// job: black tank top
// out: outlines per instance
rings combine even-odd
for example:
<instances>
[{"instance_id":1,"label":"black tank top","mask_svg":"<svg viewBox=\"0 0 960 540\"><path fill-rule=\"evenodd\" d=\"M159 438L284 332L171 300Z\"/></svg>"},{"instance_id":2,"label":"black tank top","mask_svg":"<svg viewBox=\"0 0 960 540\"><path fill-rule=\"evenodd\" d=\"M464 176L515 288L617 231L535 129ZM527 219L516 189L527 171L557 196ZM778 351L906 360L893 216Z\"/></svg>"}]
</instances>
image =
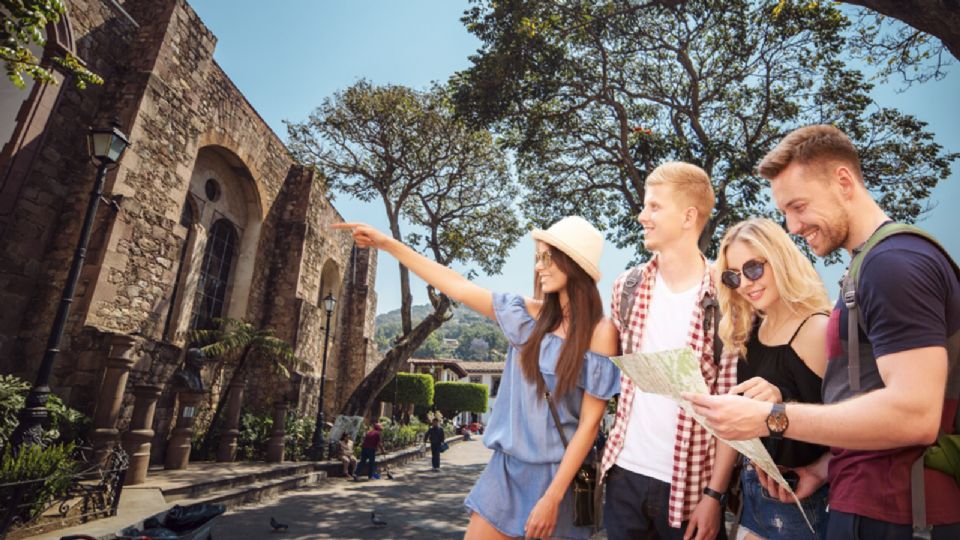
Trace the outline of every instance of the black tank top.
<instances>
[{"instance_id":1,"label":"black tank top","mask_svg":"<svg viewBox=\"0 0 960 540\"><path fill-rule=\"evenodd\" d=\"M768 346L761 343L758 336L760 323L760 318L755 324L748 342L746 359L740 358L738 362L737 378L738 384L757 376L763 378L780 389L783 402L822 403L821 395L822 379L807 366L790 345L810 316L800 324L786 345ZM809 465L829 450L824 446L786 439L774 439L767 436L760 439L777 465L791 468Z\"/></svg>"}]
</instances>

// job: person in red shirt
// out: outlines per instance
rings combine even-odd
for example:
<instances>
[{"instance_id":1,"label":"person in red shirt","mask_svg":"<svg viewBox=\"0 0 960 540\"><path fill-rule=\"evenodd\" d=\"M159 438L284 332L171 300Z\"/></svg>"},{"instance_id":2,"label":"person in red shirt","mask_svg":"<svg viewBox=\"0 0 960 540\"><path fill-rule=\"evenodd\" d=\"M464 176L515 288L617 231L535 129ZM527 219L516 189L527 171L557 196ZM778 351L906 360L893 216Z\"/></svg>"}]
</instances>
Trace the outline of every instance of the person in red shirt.
<instances>
[{"instance_id":1,"label":"person in red shirt","mask_svg":"<svg viewBox=\"0 0 960 540\"><path fill-rule=\"evenodd\" d=\"M362 441L360 461L355 471L354 480L366 462L368 463L367 476L371 480L375 471L376 460L376 453L379 448L381 453L385 453L382 444L382 428L381 424L377 423L366 433Z\"/></svg>"}]
</instances>

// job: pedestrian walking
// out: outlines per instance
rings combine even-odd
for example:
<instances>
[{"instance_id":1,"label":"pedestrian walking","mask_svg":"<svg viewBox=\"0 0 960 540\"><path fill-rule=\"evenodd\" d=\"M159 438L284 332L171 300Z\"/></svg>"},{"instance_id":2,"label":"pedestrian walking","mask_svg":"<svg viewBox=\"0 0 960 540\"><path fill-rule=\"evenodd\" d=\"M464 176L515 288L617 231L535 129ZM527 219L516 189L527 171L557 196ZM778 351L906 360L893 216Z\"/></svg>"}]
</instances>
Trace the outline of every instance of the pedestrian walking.
<instances>
[{"instance_id":1,"label":"pedestrian walking","mask_svg":"<svg viewBox=\"0 0 960 540\"><path fill-rule=\"evenodd\" d=\"M432 462L432 469L437 472L440 467L440 459L441 449L445 441L445 434L443 429L440 425L438 419L433 419L431 427L426 431L424 441L430 445Z\"/></svg>"}]
</instances>

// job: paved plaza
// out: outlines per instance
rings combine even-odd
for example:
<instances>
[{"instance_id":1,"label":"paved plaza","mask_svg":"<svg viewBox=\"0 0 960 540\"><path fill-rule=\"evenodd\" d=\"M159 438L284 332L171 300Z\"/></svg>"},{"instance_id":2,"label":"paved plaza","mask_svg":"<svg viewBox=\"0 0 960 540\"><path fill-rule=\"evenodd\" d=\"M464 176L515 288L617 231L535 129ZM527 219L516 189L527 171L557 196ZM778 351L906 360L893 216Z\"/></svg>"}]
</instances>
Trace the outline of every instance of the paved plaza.
<instances>
[{"instance_id":1,"label":"paved plaza","mask_svg":"<svg viewBox=\"0 0 960 540\"><path fill-rule=\"evenodd\" d=\"M320 487L289 492L279 498L263 503L233 509L219 519L213 530L214 540L249 539L303 540L328 538L347 539L427 538L431 539L462 538L468 521L462 502L464 498L490 458L491 452L476 438L471 441L456 444L443 454L440 473L431 471L429 456L392 469L394 480L385 479L355 482L340 478L332 478L322 483ZM269 524L271 516L289 527L285 532L274 532ZM370 513L375 512L388 525L378 527L372 524Z\"/></svg>"}]
</instances>

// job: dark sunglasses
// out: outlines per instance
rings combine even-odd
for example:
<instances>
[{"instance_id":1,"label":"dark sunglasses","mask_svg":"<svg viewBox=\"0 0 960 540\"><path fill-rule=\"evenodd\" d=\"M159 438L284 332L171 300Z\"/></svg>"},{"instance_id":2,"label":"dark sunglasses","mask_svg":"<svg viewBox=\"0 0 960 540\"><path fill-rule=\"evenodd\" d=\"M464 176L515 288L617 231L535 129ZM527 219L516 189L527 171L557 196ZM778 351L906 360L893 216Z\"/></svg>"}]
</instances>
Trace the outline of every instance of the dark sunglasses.
<instances>
[{"instance_id":1,"label":"dark sunglasses","mask_svg":"<svg viewBox=\"0 0 960 540\"><path fill-rule=\"evenodd\" d=\"M741 274L751 281L755 281L759 279L763 276L764 272L765 261L758 259L753 259L744 263L740 271L728 269L722 272L721 277L721 282L730 289L736 289L740 287L741 283Z\"/></svg>"}]
</instances>

